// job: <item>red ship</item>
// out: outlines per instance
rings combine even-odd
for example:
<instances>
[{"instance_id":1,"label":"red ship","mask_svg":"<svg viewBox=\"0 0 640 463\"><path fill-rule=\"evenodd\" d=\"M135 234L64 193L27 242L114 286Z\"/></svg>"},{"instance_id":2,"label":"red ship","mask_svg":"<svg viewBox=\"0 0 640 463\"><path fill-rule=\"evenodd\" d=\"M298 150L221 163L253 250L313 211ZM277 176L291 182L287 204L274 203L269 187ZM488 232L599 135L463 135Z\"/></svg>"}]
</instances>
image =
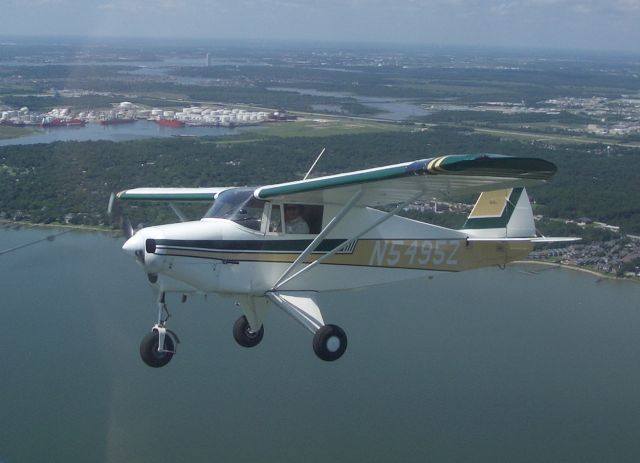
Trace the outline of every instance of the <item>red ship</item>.
<instances>
[{"instance_id":1,"label":"red ship","mask_svg":"<svg viewBox=\"0 0 640 463\"><path fill-rule=\"evenodd\" d=\"M185 126L185 123L181 121L174 119L158 119L156 122L161 126L166 127L177 128L181 128Z\"/></svg>"}]
</instances>

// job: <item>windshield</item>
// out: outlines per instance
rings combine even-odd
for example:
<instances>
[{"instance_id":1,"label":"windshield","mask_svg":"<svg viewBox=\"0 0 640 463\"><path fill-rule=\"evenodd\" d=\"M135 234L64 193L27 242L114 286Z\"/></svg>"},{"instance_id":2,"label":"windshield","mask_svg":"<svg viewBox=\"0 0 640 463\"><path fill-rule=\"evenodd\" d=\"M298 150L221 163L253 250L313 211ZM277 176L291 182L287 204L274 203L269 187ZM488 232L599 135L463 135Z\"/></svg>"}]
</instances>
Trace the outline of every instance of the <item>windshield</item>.
<instances>
[{"instance_id":1,"label":"windshield","mask_svg":"<svg viewBox=\"0 0 640 463\"><path fill-rule=\"evenodd\" d=\"M224 191L218 195L213 205L205 215L204 218L221 218L231 220L245 227L255 230L260 230L265 201L255 199L253 195L254 188L238 188Z\"/></svg>"}]
</instances>

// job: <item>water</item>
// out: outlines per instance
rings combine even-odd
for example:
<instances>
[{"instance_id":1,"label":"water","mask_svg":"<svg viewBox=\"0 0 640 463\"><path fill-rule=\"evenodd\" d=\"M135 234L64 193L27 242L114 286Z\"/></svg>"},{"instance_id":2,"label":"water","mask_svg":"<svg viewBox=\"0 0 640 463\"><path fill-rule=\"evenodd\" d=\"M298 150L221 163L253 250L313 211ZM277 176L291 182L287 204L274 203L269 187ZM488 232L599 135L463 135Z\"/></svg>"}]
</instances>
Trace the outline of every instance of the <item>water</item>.
<instances>
[{"instance_id":1,"label":"water","mask_svg":"<svg viewBox=\"0 0 640 463\"><path fill-rule=\"evenodd\" d=\"M211 127L196 127L188 126L181 128L162 127L153 122L140 120L133 123L112 125L88 124L84 127L60 127L40 129L35 133L20 138L0 139L0 146L23 144L48 143L56 141L80 141L99 140L122 141L147 138L182 136L220 136L240 134L245 129L239 128Z\"/></svg>"},{"instance_id":2,"label":"water","mask_svg":"<svg viewBox=\"0 0 640 463\"><path fill-rule=\"evenodd\" d=\"M191 300L182 306L174 297L169 302L174 315L169 324L183 340L172 363L159 371L144 366L138 356L138 343L155 319L154 297L137 265L120 251L122 239L100 234L73 232L0 257L3 335L0 339L0 461L95 462L296 462L554 461L572 462L637 461L640 455L637 431L640 427L640 305L640 286L628 282L602 281L588 274L534 266L438 275L434 278L353 292L321 294L320 301L326 320L341 325L349 334L349 349L341 361L331 364L318 361L311 350L311 336L280 311L268 313L264 341L254 349L242 349L232 340L231 327L238 314L231 301L215 297ZM42 229L0 230L0 251L56 232Z\"/></svg>"},{"instance_id":3,"label":"water","mask_svg":"<svg viewBox=\"0 0 640 463\"><path fill-rule=\"evenodd\" d=\"M319 96L323 96L339 98L352 98L363 105L372 107L381 112L378 115L370 116L371 118L397 121L401 121L413 117L417 117L429 115L433 111L427 111L421 106L408 99L361 96L346 92L322 91L314 89L308 89L285 87L271 87L266 90L273 91L288 91L298 93L302 95ZM323 105L314 105L314 109L323 109Z\"/></svg>"}]
</instances>

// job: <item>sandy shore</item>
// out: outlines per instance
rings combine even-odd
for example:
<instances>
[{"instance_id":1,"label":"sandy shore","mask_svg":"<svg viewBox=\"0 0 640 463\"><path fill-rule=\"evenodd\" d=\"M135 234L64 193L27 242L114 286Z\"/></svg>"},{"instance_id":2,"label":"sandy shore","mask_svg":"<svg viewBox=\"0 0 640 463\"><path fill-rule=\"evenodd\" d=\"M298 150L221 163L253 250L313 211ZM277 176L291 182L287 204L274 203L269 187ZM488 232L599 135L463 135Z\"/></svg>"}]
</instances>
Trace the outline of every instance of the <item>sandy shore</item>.
<instances>
[{"instance_id":1,"label":"sandy shore","mask_svg":"<svg viewBox=\"0 0 640 463\"><path fill-rule=\"evenodd\" d=\"M96 226L76 225L55 223L47 224L35 223L20 221L16 221L0 220L0 227L11 229L15 229L23 227L28 228L47 228L68 229L72 230L96 232L107 233L112 233L115 235L119 234L120 232L111 228Z\"/></svg>"},{"instance_id":2,"label":"sandy shore","mask_svg":"<svg viewBox=\"0 0 640 463\"><path fill-rule=\"evenodd\" d=\"M625 281L630 281L639 282L638 280L630 278L622 278L614 276L609 274L605 274L597 271L581 267L563 264L547 262L530 260L513 261L512 264L534 265L538 265L550 267L554 267L578 271L586 273L602 278Z\"/></svg>"}]
</instances>

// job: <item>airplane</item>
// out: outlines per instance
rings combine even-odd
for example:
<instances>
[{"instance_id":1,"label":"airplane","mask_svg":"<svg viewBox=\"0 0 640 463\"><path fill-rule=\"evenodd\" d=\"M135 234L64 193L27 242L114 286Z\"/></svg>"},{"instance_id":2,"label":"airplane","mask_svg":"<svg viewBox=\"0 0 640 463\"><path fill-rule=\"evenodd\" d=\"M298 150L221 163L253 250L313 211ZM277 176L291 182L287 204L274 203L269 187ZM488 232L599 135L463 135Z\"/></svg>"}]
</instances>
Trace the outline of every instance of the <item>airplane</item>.
<instances>
[{"instance_id":1,"label":"airplane","mask_svg":"<svg viewBox=\"0 0 640 463\"><path fill-rule=\"evenodd\" d=\"M166 299L168 293L182 294L183 303L189 295L214 293L232 300L242 313L233 326L233 337L240 346L250 348L260 344L264 334L263 320L268 309L277 308L289 315L311 333L313 350L320 359L330 362L339 359L347 349L347 337L342 327L325 323L316 295L323 291L346 290L432 276L436 272L455 272L491 266L500 266L527 257L535 243L575 240L577 238L537 236L531 205L525 188L548 181L557 171L556 165L541 159L489 154L461 154L442 156L339 174L294 181L257 187L163 188L137 188L121 191L111 198L110 209L114 201L167 201L181 222L143 228L129 236L122 249L139 262L152 286L157 289L157 321L139 345L143 362L154 368L166 366L174 355L180 339L166 326L169 315ZM480 192L479 197L461 229L455 230L402 217L397 214L415 201L440 201ZM213 205L199 221L188 221L177 205L181 202L207 202Z\"/></svg>"}]
</instances>

